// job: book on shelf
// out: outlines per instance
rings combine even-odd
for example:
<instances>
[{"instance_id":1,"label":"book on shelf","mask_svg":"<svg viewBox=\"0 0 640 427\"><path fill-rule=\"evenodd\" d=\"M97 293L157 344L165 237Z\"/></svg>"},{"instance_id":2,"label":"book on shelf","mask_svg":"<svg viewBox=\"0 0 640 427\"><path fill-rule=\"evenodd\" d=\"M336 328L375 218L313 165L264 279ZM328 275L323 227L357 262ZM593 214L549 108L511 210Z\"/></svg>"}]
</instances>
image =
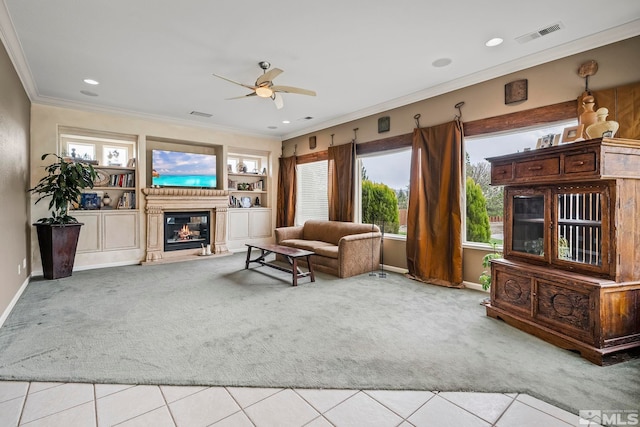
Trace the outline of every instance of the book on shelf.
<instances>
[{"instance_id":1,"label":"book on shelf","mask_svg":"<svg viewBox=\"0 0 640 427\"><path fill-rule=\"evenodd\" d=\"M126 191L128 192L124 192L122 196L120 197L118 202L117 209L135 209L136 205L135 194L135 192L131 191Z\"/></svg>"},{"instance_id":2,"label":"book on shelf","mask_svg":"<svg viewBox=\"0 0 640 427\"><path fill-rule=\"evenodd\" d=\"M135 187L135 178L134 173L130 172L131 173L113 174L110 175L110 186L115 187Z\"/></svg>"}]
</instances>

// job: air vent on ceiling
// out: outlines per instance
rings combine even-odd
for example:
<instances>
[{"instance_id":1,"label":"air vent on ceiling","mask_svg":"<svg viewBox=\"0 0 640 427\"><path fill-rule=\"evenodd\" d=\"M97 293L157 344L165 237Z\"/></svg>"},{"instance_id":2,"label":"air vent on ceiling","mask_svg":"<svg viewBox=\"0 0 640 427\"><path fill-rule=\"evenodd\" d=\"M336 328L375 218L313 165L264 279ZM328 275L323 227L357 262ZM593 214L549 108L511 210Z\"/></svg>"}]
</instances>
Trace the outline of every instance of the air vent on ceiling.
<instances>
[{"instance_id":1,"label":"air vent on ceiling","mask_svg":"<svg viewBox=\"0 0 640 427\"><path fill-rule=\"evenodd\" d=\"M212 114L197 111L193 111L189 114L196 116L208 118L212 117Z\"/></svg>"},{"instance_id":2,"label":"air vent on ceiling","mask_svg":"<svg viewBox=\"0 0 640 427\"><path fill-rule=\"evenodd\" d=\"M557 22L546 27L531 33L527 34L521 36L516 38L516 41L522 44L560 30L564 28L564 24L561 22Z\"/></svg>"}]
</instances>

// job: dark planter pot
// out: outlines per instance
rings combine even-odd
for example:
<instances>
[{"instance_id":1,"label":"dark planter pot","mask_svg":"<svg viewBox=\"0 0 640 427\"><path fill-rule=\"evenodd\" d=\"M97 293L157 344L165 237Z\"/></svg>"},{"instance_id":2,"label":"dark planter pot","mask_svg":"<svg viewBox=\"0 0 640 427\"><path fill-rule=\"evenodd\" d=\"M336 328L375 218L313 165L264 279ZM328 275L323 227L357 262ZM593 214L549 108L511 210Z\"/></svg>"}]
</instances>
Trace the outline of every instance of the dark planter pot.
<instances>
[{"instance_id":1,"label":"dark planter pot","mask_svg":"<svg viewBox=\"0 0 640 427\"><path fill-rule=\"evenodd\" d=\"M37 223L32 225L36 226L44 275L44 279L57 279L71 276L73 268L79 235L82 223L59 225L41 224Z\"/></svg>"}]
</instances>

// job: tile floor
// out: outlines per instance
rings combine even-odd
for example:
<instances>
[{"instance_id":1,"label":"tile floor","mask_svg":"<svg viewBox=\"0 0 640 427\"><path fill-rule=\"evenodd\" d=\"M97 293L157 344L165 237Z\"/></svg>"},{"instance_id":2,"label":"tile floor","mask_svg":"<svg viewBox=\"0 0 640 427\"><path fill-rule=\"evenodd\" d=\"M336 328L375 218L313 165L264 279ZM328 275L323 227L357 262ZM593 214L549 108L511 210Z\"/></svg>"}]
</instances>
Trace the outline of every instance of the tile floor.
<instances>
[{"instance_id":1,"label":"tile floor","mask_svg":"<svg viewBox=\"0 0 640 427\"><path fill-rule=\"evenodd\" d=\"M81 426L151 426L155 427L172 426L234 426L307 426L311 427L332 426L393 426L482 427L487 426L510 427L564 427L581 425L577 416L525 394L473 393L415 391L301 389L218 387L160 386L0 381L0 423L1 427L16 426L76 427Z\"/></svg>"}]
</instances>

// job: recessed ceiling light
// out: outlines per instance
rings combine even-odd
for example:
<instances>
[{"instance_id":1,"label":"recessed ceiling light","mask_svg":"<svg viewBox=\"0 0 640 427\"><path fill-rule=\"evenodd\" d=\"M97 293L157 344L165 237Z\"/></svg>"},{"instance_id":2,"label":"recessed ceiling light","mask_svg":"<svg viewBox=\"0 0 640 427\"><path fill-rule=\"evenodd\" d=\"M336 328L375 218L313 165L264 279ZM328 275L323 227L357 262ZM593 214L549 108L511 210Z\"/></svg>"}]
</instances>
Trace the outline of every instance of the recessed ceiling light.
<instances>
[{"instance_id":1,"label":"recessed ceiling light","mask_svg":"<svg viewBox=\"0 0 640 427\"><path fill-rule=\"evenodd\" d=\"M443 67L447 66L452 63L452 60L449 58L441 58L436 60L431 64L435 67Z\"/></svg>"},{"instance_id":2,"label":"recessed ceiling light","mask_svg":"<svg viewBox=\"0 0 640 427\"><path fill-rule=\"evenodd\" d=\"M283 120L282 123L284 124L288 124L291 122L288 120Z\"/></svg>"},{"instance_id":3,"label":"recessed ceiling light","mask_svg":"<svg viewBox=\"0 0 640 427\"><path fill-rule=\"evenodd\" d=\"M82 80L86 83L92 85L98 85L99 83L99 82L93 79L90 79L89 78Z\"/></svg>"},{"instance_id":4,"label":"recessed ceiling light","mask_svg":"<svg viewBox=\"0 0 640 427\"><path fill-rule=\"evenodd\" d=\"M88 96L96 97L99 95L95 93L90 91L85 90L81 90L80 93L81 93Z\"/></svg>"},{"instance_id":5,"label":"recessed ceiling light","mask_svg":"<svg viewBox=\"0 0 640 427\"><path fill-rule=\"evenodd\" d=\"M488 40L485 44L485 46L490 47L494 47L499 45L503 43L503 39L498 37Z\"/></svg>"}]
</instances>

